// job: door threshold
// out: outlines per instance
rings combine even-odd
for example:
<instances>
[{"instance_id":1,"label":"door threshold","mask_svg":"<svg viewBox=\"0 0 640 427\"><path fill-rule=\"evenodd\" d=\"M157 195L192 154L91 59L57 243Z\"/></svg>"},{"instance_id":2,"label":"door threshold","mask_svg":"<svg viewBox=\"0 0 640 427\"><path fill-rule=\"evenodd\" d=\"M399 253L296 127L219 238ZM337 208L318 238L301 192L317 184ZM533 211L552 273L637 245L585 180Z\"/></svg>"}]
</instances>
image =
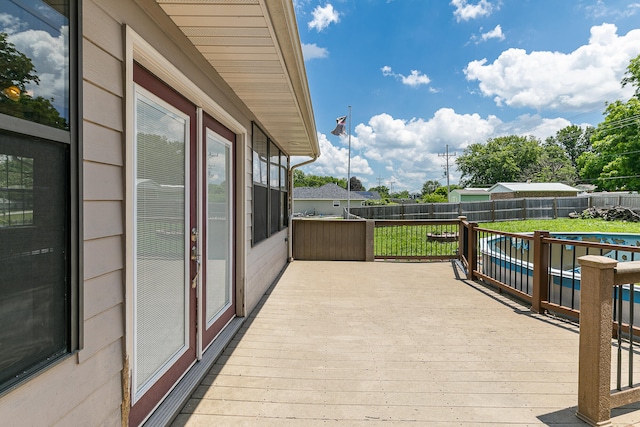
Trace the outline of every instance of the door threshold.
<instances>
[{"instance_id":1,"label":"door threshold","mask_svg":"<svg viewBox=\"0 0 640 427\"><path fill-rule=\"evenodd\" d=\"M168 426L178 415L183 407L220 356L243 324L245 318L236 317L229 322L204 353L202 359L194 364L178 383L164 400L143 424L146 427Z\"/></svg>"}]
</instances>

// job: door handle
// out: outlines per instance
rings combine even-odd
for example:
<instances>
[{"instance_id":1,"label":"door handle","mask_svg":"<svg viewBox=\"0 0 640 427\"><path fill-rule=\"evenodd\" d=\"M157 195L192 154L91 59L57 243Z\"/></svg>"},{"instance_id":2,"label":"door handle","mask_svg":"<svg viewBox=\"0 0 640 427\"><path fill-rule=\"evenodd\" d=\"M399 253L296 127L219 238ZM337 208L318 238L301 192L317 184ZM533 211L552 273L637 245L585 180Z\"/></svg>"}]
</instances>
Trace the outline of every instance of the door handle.
<instances>
[{"instance_id":1,"label":"door handle","mask_svg":"<svg viewBox=\"0 0 640 427\"><path fill-rule=\"evenodd\" d=\"M196 262L196 272L191 282L191 287L195 289L196 288L200 270L200 257L197 250L197 246L193 245L191 248L191 260Z\"/></svg>"}]
</instances>

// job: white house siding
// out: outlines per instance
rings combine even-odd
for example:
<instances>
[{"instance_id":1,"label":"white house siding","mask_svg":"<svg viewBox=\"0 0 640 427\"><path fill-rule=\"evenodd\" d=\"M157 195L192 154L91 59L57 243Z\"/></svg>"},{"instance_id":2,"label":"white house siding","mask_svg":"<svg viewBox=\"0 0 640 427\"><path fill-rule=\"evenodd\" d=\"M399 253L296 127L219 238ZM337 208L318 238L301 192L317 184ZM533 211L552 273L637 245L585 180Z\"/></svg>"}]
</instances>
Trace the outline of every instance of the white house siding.
<instances>
[{"instance_id":1,"label":"white house siding","mask_svg":"<svg viewBox=\"0 0 640 427\"><path fill-rule=\"evenodd\" d=\"M122 110L123 88L121 71L122 51L121 26L90 1L83 3L84 10L83 113L83 141L84 171L83 182L84 232L83 335L84 343L81 351L37 376L0 399L0 424L10 426L120 425L121 419L124 318L123 313L123 202L124 193L122 133L124 129Z\"/></svg>"},{"instance_id":2,"label":"white house siding","mask_svg":"<svg viewBox=\"0 0 640 427\"><path fill-rule=\"evenodd\" d=\"M311 215L315 214L317 216L321 215L326 216L342 216L344 210L347 206L347 200L340 200L340 207L333 207L333 200L295 200L294 204L295 208L295 213L299 213ZM351 201L351 207L357 207L361 206L361 200L356 201Z\"/></svg>"}]
</instances>

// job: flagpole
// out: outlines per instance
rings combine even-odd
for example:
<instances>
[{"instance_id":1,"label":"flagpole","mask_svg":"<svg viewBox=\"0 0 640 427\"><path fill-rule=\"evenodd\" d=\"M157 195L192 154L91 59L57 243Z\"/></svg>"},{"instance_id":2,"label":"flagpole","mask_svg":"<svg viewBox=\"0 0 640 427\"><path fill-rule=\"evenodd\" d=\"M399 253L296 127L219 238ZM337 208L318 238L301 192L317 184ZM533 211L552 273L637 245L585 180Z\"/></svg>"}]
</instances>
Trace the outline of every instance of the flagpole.
<instances>
[{"instance_id":1,"label":"flagpole","mask_svg":"<svg viewBox=\"0 0 640 427\"><path fill-rule=\"evenodd\" d=\"M347 219L351 219L350 206L350 174L351 152L351 107L349 104L348 109L349 113L348 114L348 129L349 127L348 136L348 169L347 190Z\"/></svg>"}]
</instances>

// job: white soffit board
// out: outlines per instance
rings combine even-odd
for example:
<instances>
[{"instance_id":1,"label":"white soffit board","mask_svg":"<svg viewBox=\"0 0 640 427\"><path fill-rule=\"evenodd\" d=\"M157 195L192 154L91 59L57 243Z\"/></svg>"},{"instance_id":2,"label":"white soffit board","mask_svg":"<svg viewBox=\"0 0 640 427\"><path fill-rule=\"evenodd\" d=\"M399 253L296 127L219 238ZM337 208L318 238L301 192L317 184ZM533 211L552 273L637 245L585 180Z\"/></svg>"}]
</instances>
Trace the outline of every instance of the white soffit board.
<instances>
[{"instance_id":1,"label":"white soffit board","mask_svg":"<svg viewBox=\"0 0 640 427\"><path fill-rule=\"evenodd\" d=\"M289 155L318 156L319 152L315 126L306 76L291 0L156 0L159 5L254 114L262 126Z\"/></svg>"}]
</instances>

